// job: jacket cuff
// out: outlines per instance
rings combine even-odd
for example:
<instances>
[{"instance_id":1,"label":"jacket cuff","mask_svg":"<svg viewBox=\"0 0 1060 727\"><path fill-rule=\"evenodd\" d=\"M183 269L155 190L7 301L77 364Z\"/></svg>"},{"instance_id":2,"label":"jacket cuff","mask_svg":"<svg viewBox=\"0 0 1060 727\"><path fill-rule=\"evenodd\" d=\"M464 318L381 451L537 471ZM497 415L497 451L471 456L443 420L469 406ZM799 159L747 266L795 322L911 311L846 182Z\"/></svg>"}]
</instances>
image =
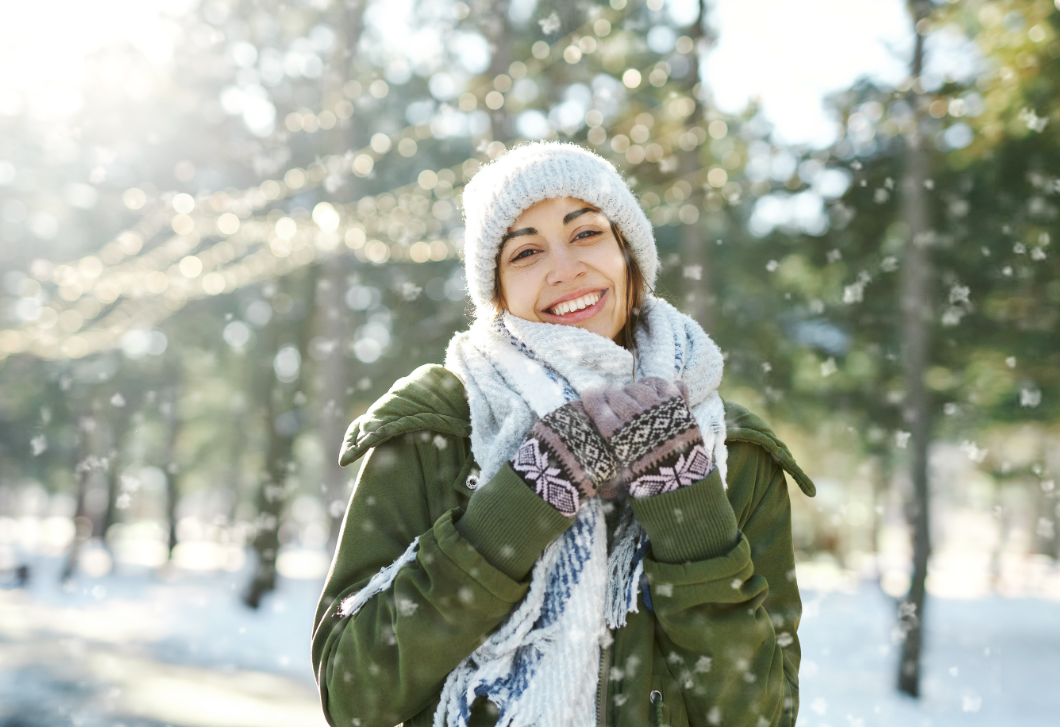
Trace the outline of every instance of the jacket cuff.
<instances>
[{"instance_id":1,"label":"jacket cuff","mask_svg":"<svg viewBox=\"0 0 1060 727\"><path fill-rule=\"evenodd\" d=\"M634 514L645 530L651 543L654 560L674 564L701 561L725 555L738 543L738 525L735 514L727 498L718 468L716 466L704 479L690 486L666 493L631 500Z\"/></svg>"},{"instance_id":2,"label":"jacket cuff","mask_svg":"<svg viewBox=\"0 0 1060 727\"><path fill-rule=\"evenodd\" d=\"M573 518L566 517L536 494L514 471L506 462L499 472L488 482L481 485L472 495L464 514L456 523L457 530L490 564L516 581L522 581L546 546L573 524Z\"/></svg>"}]
</instances>

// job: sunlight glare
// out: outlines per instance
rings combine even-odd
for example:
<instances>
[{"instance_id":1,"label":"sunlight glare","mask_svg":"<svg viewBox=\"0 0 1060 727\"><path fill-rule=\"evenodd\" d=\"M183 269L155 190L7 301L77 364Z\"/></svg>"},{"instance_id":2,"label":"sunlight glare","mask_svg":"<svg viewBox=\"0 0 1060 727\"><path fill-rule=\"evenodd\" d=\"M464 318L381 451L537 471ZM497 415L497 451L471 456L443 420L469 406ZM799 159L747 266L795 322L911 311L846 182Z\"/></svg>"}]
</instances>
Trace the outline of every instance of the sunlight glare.
<instances>
[{"instance_id":1,"label":"sunlight glare","mask_svg":"<svg viewBox=\"0 0 1060 727\"><path fill-rule=\"evenodd\" d=\"M729 113L739 113L753 97L760 97L764 113L773 124L780 142L807 143L819 148L836 140L836 121L821 106L823 95L846 88L862 75L896 85L906 76L911 35L908 11L900 0L871 0L855 3L844 0L806 0L794 4L785 0L729 0L715 3L708 22L718 34L718 42L707 58L704 76L720 109Z\"/></svg>"},{"instance_id":2,"label":"sunlight glare","mask_svg":"<svg viewBox=\"0 0 1060 727\"><path fill-rule=\"evenodd\" d=\"M180 30L173 21L193 9L200 0L99 0L89 3L72 0L38 0L32 3L0 3L0 97L4 97L6 109L22 110L12 99L23 95L24 105L38 118L65 116L78 112L84 102L78 88L86 76L85 60L91 54L108 46L127 44L135 48L152 63L161 64L171 59L175 43L179 40Z\"/></svg>"}]
</instances>

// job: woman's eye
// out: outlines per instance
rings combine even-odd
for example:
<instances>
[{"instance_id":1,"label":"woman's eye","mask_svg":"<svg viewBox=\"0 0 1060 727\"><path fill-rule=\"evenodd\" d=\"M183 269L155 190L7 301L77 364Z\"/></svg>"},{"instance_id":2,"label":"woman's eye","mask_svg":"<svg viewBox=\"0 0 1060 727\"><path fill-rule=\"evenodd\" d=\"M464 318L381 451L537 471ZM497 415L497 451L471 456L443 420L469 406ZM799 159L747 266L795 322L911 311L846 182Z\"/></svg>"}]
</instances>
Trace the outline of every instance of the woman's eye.
<instances>
[{"instance_id":1,"label":"woman's eye","mask_svg":"<svg viewBox=\"0 0 1060 727\"><path fill-rule=\"evenodd\" d=\"M583 232L576 235L575 240L584 239L602 234L599 230L588 230Z\"/></svg>"},{"instance_id":2,"label":"woman's eye","mask_svg":"<svg viewBox=\"0 0 1060 727\"><path fill-rule=\"evenodd\" d=\"M535 251L532 249L528 249L521 251L510 260L513 262L525 259L531 256Z\"/></svg>"}]
</instances>

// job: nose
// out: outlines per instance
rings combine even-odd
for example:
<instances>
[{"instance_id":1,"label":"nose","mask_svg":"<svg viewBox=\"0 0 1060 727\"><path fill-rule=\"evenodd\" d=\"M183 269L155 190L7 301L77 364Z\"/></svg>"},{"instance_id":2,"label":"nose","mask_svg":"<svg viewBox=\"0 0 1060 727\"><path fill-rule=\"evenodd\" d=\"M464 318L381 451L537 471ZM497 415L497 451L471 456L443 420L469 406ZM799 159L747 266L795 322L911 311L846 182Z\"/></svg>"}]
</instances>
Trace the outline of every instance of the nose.
<instances>
[{"instance_id":1,"label":"nose","mask_svg":"<svg viewBox=\"0 0 1060 727\"><path fill-rule=\"evenodd\" d=\"M554 285L568 283L586 272L588 268L574 253L571 247L563 241L558 241L551 245L552 254L550 256L552 263L546 279L549 285Z\"/></svg>"}]
</instances>

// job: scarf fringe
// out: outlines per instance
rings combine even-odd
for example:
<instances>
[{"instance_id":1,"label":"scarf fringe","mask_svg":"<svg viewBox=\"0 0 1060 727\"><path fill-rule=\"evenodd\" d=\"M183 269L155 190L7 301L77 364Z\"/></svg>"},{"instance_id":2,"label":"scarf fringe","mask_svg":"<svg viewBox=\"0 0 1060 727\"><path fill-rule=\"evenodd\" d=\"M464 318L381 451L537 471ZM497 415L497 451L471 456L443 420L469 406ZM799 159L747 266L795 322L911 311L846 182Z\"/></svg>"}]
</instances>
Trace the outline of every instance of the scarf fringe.
<instances>
[{"instance_id":1,"label":"scarf fringe","mask_svg":"<svg viewBox=\"0 0 1060 727\"><path fill-rule=\"evenodd\" d=\"M415 559L420 536L416 536L402 555L391 564L382 569L371 578L364 588L344 599L341 603L337 615L341 617L356 615L373 596L388 589L392 584L401 568L408 563Z\"/></svg>"},{"instance_id":2,"label":"scarf fringe","mask_svg":"<svg viewBox=\"0 0 1060 727\"><path fill-rule=\"evenodd\" d=\"M640 577L643 570L643 559L646 548L641 548L646 539L646 535L634 516L631 508L628 503L624 503L620 522L615 531L614 542L608 561L608 585L604 612L607 625L611 630L625 626L628 612L638 613L638 601Z\"/></svg>"},{"instance_id":3,"label":"scarf fringe","mask_svg":"<svg viewBox=\"0 0 1060 727\"><path fill-rule=\"evenodd\" d=\"M498 727L523 727L590 723L595 713L595 701L557 699L564 687L590 688L595 694L599 646L606 632L602 629L586 631L587 625L597 622L599 605L606 587L602 574L606 552L600 532L607 528L599 500L590 501L579 513L574 525L561 537L548 546L533 568L530 591L507 619L487 640L448 674L433 721L434 727L467 727L471 706L477 697L486 697L499 708ZM593 663L589 665L586 651L574 645L580 640L587 643Z\"/></svg>"}]
</instances>

